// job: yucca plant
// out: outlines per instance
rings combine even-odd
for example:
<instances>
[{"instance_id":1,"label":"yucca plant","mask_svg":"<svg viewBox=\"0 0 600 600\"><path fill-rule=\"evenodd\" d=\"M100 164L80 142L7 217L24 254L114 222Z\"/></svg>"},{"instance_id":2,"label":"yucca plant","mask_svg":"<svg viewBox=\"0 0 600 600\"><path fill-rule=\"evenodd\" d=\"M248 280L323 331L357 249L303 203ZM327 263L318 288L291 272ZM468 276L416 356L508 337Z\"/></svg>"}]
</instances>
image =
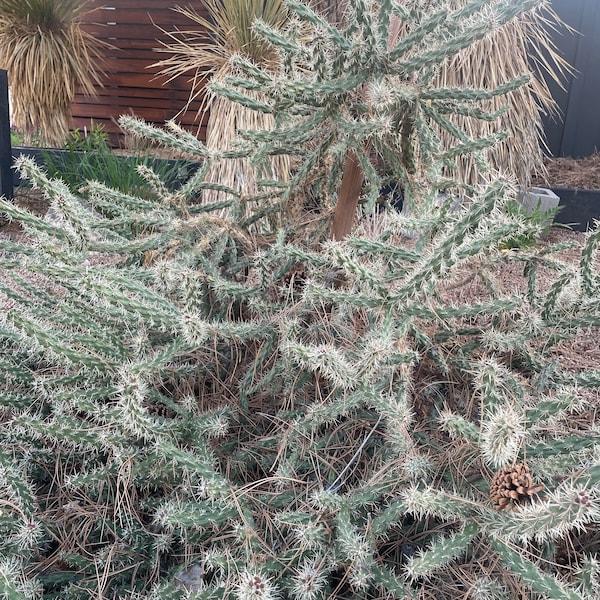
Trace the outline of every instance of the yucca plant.
<instances>
[{"instance_id":1,"label":"yucca plant","mask_svg":"<svg viewBox=\"0 0 600 600\"><path fill-rule=\"evenodd\" d=\"M288 18L284 0L209 0L205 3L210 19L205 18L194 9L180 7L175 9L189 18L200 28L196 31L164 32L171 40L159 49L172 55L156 64L162 68L162 73L171 78L192 73L190 101L204 94L200 113L209 112L206 133L206 146L208 150L218 151L230 148L240 131L270 129L275 122L272 115L259 112L207 91L205 87L206 80L219 81L235 73L230 59L239 54L253 63L272 72L278 69L278 54L268 41L254 32L253 23L257 18L274 27L281 27ZM241 195L243 202L258 192L255 169L246 158L232 158L214 165L208 175L208 180L231 188ZM265 174L269 179L287 181L290 161L285 157L278 157L269 161ZM204 201L225 200L225 192L217 190L204 190ZM261 94L255 94L258 100Z\"/></svg>"},{"instance_id":2,"label":"yucca plant","mask_svg":"<svg viewBox=\"0 0 600 600\"><path fill-rule=\"evenodd\" d=\"M81 29L79 22L86 3L79 0L0 0L0 66L8 71L12 100L13 120L16 127L25 132L40 130L42 143L52 146L61 145L68 133L72 102L78 88L85 94L94 94L94 85L100 83L100 72L98 68L102 45L98 40Z\"/></svg>"}]
</instances>

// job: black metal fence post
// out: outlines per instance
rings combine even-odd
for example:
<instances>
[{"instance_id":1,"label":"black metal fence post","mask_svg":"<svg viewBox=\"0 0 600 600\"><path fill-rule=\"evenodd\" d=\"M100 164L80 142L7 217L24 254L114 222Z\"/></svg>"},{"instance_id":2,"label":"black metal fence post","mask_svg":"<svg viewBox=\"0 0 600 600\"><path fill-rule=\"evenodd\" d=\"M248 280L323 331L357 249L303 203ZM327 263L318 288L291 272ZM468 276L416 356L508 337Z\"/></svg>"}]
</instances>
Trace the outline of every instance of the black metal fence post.
<instances>
[{"instance_id":1,"label":"black metal fence post","mask_svg":"<svg viewBox=\"0 0 600 600\"><path fill-rule=\"evenodd\" d=\"M10 129L9 101L8 94L8 78L6 70L0 70L0 195L12 200L13 196L12 150L11 146Z\"/></svg>"}]
</instances>

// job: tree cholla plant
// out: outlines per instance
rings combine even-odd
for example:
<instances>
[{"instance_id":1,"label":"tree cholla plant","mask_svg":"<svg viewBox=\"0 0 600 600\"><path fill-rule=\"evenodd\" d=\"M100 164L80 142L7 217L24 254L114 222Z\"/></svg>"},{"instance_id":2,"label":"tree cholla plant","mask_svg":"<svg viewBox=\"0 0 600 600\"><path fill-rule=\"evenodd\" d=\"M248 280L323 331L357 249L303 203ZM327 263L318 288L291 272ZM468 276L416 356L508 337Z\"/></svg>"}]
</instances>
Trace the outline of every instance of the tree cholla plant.
<instances>
[{"instance_id":1,"label":"tree cholla plant","mask_svg":"<svg viewBox=\"0 0 600 600\"><path fill-rule=\"evenodd\" d=\"M172 124L163 131L128 117L121 123L133 133L180 150L204 163L188 182L171 192L151 169L140 167L150 191L138 197L89 181L84 201L26 158L17 167L45 194L60 219L50 222L3 200L0 209L21 222L30 237L22 243L1 238L1 355L2 390L0 591L7 598L193 598L314 600L321 598L598 598L599 480L597 403L600 371L563 366L554 359L554 348L600 326L598 259L599 230L588 233L577 264L560 259L568 244L507 253L500 250L508 239L539 233L539 226L502 208L515 194L509 183L491 175L460 211L425 200L422 214L380 213L368 236L368 219L342 240L323 241L299 219L273 227L272 214L290 197L274 193L264 208L245 215L233 189L224 203L198 203L210 164L221 157ZM452 40L494 16L517 14L536 3L480 2L456 13L420 12L416 5L356 2L338 34L300 4L290 3L299 18L349 42L346 56L384 55L389 23L395 14L413 24L397 59L416 61L437 51L439 61L456 50ZM348 126L370 128L370 118L349 120L341 104L332 103L328 119ZM506 268L523 273L521 290L506 287L497 273ZM470 90L445 90L449 110L462 105ZM264 137L266 153L282 148L279 132ZM329 154L314 154L308 138L306 159L317 167ZM292 97L288 113L302 117L307 110ZM401 165L406 157L400 144L387 155ZM375 162L367 178L383 177L383 166ZM297 85L313 92L314 83L296 75ZM261 236L251 236L248 229L262 219ZM479 149L478 141L464 141L464 152ZM331 79L327 93L346 95ZM256 141L232 154L253 153ZM225 203L230 205L229 218L218 217ZM361 43L368 29L376 44ZM428 27L436 44L423 42ZM313 170L302 163L298 169L309 177Z\"/></svg>"},{"instance_id":2,"label":"tree cholla plant","mask_svg":"<svg viewBox=\"0 0 600 600\"><path fill-rule=\"evenodd\" d=\"M276 75L240 56L233 60L242 77L227 77L223 83L212 83L210 89L255 110L276 115L276 128L267 132L255 132L248 137L257 142L268 139L254 159L260 163L269 154L293 154L300 164L289 192L295 206L308 192L299 183L308 181L326 208L337 199L332 235L339 240L349 232L364 179L368 182L365 199L370 209L379 200L382 187L400 186L406 206L422 210L436 198L436 192L458 187L455 179L442 179L443 168L456 170L457 163L465 154L481 166L485 164L485 152L507 134L501 131L474 140L452 120L460 116L494 122L506 109L490 113L480 109L481 103L518 89L530 80L527 72L492 89L442 88L437 77L440 64L488 35L492 30L542 6L540 0L503 1L475 0L457 8L450 1L404 2L360 0L349 5L346 23L340 30L301 2L289 1L288 5L297 18L291 20L286 32L260 21L254 25L280 52L285 75ZM255 90L264 90L265 101L256 101ZM447 138L442 144L440 132Z\"/></svg>"}]
</instances>

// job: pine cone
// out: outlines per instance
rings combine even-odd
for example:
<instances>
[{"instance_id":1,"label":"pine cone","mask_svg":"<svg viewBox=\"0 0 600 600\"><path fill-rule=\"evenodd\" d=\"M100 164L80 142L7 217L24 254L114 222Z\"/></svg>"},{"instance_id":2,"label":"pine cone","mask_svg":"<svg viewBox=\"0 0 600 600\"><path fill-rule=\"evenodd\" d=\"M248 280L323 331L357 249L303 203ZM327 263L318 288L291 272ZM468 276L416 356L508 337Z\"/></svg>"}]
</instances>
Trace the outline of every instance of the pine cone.
<instances>
[{"instance_id":1,"label":"pine cone","mask_svg":"<svg viewBox=\"0 0 600 600\"><path fill-rule=\"evenodd\" d=\"M498 471L492 482L490 492L490 497L497 510L509 509L532 499L532 496L537 494L543 489L544 485L534 485L529 469L526 465L521 463L508 467L504 467Z\"/></svg>"}]
</instances>

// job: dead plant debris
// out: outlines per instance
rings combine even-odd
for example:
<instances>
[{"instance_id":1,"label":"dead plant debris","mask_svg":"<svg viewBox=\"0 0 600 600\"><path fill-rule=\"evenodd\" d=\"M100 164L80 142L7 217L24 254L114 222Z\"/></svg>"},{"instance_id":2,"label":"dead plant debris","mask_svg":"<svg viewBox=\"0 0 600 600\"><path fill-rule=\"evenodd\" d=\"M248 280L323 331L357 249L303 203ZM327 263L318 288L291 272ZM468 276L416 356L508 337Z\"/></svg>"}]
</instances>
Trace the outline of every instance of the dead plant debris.
<instances>
[{"instance_id":1,"label":"dead plant debris","mask_svg":"<svg viewBox=\"0 0 600 600\"><path fill-rule=\"evenodd\" d=\"M544 162L547 170L547 176L534 179L533 185L540 187L595 190L600 190L600 152L596 152L589 156L577 159L568 157L550 158L546 158Z\"/></svg>"}]
</instances>

